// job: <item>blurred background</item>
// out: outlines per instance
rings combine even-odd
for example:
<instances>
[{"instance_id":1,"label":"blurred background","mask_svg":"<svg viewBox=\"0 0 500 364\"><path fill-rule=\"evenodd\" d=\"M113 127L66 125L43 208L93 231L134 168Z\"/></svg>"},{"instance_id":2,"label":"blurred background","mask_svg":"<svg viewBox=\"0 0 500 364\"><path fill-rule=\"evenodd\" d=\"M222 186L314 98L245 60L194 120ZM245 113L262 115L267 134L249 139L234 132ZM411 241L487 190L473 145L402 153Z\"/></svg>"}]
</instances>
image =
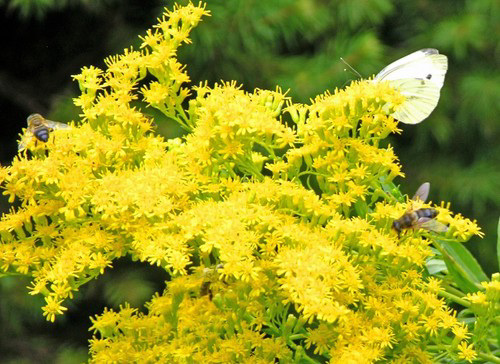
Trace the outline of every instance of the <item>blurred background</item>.
<instances>
[{"instance_id":1,"label":"blurred background","mask_svg":"<svg viewBox=\"0 0 500 364\"><path fill-rule=\"evenodd\" d=\"M245 89L282 87L297 102L306 103L317 94L343 87L359 77L338 60L341 56L366 79L392 61L421 48L436 48L449 57L449 68L438 106L428 119L416 126L402 124L403 134L389 139L401 161L407 178L397 180L403 192L412 195L419 184L431 181L431 200L450 201L453 210L478 221L486 235L484 239L474 238L467 245L488 275L498 270L496 259L496 227L500 213L500 104L497 99L500 92L500 41L500 3L496 0L443 1L421 0L287 0L275 1L241 0L209 0L207 8L213 13L194 30L192 45L182 47L178 58L187 65L193 85L207 79L210 84L222 80L237 80ZM17 140L29 114L38 112L53 120L65 122L78 119L79 110L73 106L72 99L80 91L71 76L79 73L81 67L92 65L104 68L103 58L120 52L132 44L136 50L141 43L137 36L153 25L165 6L172 8L172 1L145 0L0 0L0 26L4 35L0 60L0 103L2 131L0 135L0 164L8 165L17 152ZM136 307L148 300L154 292L163 290L165 277L160 270L122 259L97 282L90 282L69 306L69 313L53 324L46 323L40 312L41 298L27 295L28 279L0 278L0 363L72 363L86 360L90 325L89 316L101 313L104 307L115 307L126 300ZM159 132L168 137L179 135L180 131L170 124L159 123ZM8 212L9 206L2 195L0 199L0 212Z\"/></svg>"}]
</instances>

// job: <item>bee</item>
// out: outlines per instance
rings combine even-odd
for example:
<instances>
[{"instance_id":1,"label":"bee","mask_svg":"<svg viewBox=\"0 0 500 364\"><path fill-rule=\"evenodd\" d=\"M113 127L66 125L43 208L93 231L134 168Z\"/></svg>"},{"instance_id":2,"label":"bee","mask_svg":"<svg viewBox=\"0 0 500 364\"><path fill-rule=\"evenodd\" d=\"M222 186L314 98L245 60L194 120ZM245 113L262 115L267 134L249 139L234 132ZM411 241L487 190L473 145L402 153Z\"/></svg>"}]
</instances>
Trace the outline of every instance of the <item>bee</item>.
<instances>
[{"instance_id":1,"label":"bee","mask_svg":"<svg viewBox=\"0 0 500 364\"><path fill-rule=\"evenodd\" d=\"M403 229L414 229L421 228L436 232L445 232L448 230L447 226L435 220L435 218L438 214L438 210L431 208L419 208L421 209L411 210L411 209L398 219L393 222L392 227L397 232L399 237ZM430 183L426 182L419 187L412 199L415 201L420 200L424 203L429 195Z\"/></svg>"},{"instance_id":2,"label":"bee","mask_svg":"<svg viewBox=\"0 0 500 364\"><path fill-rule=\"evenodd\" d=\"M27 119L27 128L26 132L23 137L18 146L19 151L23 150L33 138L39 141L43 142L47 142L49 138L51 132L56 129L67 129L71 127L66 124L45 119L44 117L39 114L30 114Z\"/></svg>"},{"instance_id":3,"label":"bee","mask_svg":"<svg viewBox=\"0 0 500 364\"><path fill-rule=\"evenodd\" d=\"M210 300L211 301L213 297L213 293L211 288L213 281L214 280L218 270L223 268L223 264L219 264L214 268L204 268L203 271L203 281L200 290L200 296L203 296L208 295L208 296Z\"/></svg>"}]
</instances>

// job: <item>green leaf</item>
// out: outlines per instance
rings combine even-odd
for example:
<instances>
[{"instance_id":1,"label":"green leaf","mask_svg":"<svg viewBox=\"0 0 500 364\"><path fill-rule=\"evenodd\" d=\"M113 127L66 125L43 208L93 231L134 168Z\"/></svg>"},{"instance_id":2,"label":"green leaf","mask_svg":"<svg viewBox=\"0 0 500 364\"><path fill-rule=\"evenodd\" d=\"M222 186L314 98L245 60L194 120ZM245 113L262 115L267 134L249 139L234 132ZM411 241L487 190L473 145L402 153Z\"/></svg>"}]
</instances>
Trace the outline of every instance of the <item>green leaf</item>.
<instances>
[{"instance_id":1,"label":"green leaf","mask_svg":"<svg viewBox=\"0 0 500 364\"><path fill-rule=\"evenodd\" d=\"M361 199L358 199L355 204L354 206L356 212L359 217L365 218L367 214L368 210L368 206L367 206L366 202Z\"/></svg>"},{"instance_id":2,"label":"green leaf","mask_svg":"<svg viewBox=\"0 0 500 364\"><path fill-rule=\"evenodd\" d=\"M443 271L447 270L447 267L445 262L441 259L431 258L433 259L429 259L426 263L426 267L430 275L434 275Z\"/></svg>"},{"instance_id":3,"label":"green leaf","mask_svg":"<svg viewBox=\"0 0 500 364\"><path fill-rule=\"evenodd\" d=\"M481 289L480 283L484 281L490 281L477 261L473 256L461 243L444 241L438 239L436 242L436 248L440 251L447 266L448 270L454 281L463 292L470 293L476 292Z\"/></svg>"}]
</instances>

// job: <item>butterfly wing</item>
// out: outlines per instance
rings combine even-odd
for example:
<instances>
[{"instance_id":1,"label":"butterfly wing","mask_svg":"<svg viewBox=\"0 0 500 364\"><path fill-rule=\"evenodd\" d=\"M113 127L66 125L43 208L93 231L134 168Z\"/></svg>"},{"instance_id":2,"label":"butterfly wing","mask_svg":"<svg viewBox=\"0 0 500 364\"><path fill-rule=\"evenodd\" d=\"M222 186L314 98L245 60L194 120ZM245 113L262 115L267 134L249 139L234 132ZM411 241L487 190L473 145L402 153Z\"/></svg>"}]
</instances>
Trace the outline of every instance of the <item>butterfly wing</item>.
<instances>
[{"instance_id":1,"label":"butterfly wing","mask_svg":"<svg viewBox=\"0 0 500 364\"><path fill-rule=\"evenodd\" d=\"M391 115L396 119L407 124L415 124L419 123L429 116L431 112L436 108L440 95L440 88L433 83L429 81L421 79L402 79L398 80L390 81L391 86L399 90L401 94L405 96L405 102Z\"/></svg>"},{"instance_id":2,"label":"butterfly wing","mask_svg":"<svg viewBox=\"0 0 500 364\"><path fill-rule=\"evenodd\" d=\"M447 57L441 54L435 49L421 49L390 64L375 76L374 82L388 81L392 86L400 91L406 98L405 102L391 115L405 124L416 124L427 118L437 105L447 69Z\"/></svg>"},{"instance_id":3,"label":"butterfly wing","mask_svg":"<svg viewBox=\"0 0 500 364\"><path fill-rule=\"evenodd\" d=\"M383 81L388 81L411 78L422 79L426 79L432 82L441 88L444 82L445 75L448 67L447 57L441 54L435 49L427 48L412 53L392 63L387 66L375 76L374 81L378 82Z\"/></svg>"}]
</instances>

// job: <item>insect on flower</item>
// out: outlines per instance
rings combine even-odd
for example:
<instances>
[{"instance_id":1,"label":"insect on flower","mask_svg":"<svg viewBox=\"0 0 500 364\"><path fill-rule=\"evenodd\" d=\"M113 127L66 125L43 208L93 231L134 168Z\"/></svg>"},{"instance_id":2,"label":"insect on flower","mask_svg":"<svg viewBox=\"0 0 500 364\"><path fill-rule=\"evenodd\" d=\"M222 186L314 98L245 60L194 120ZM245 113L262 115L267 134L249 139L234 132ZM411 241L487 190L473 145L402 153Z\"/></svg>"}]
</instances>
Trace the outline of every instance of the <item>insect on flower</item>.
<instances>
[{"instance_id":1,"label":"insect on flower","mask_svg":"<svg viewBox=\"0 0 500 364\"><path fill-rule=\"evenodd\" d=\"M218 270L223 268L223 264L219 264L214 268L204 268L203 273L203 282L200 289L200 296L203 296L208 295L208 296L211 301L213 297L213 293L211 287L211 286L216 275Z\"/></svg>"},{"instance_id":2,"label":"insect on flower","mask_svg":"<svg viewBox=\"0 0 500 364\"><path fill-rule=\"evenodd\" d=\"M19 151L23 150L28 145L30 141L34 138L39 141L43 142L47 142L52 131L58 129L68 129L71 127L66 124L49 120L45 118L39 114L30 114L27 119L27 124L28 126L24 135L19 143L18 148Z\"/></svg>"},{"instance_id":3,"label":"insect on flower","mask_svg":"<svg viewBox=\"0 0 500 364\"><path fill-rule=\"evenodd\" d=\"M438 214L438 211L432 208L422 208L414 210L410 209L401 217L393 222L392 226L399 236L403 229L416 229L420 228L436 232L445 232L449 229L447 226L435 220L435 218ZM420 200L424 203L429 195L430 183L426 182L419 187L412 199L415 201Z\"/></svg>"}]
</instances>

